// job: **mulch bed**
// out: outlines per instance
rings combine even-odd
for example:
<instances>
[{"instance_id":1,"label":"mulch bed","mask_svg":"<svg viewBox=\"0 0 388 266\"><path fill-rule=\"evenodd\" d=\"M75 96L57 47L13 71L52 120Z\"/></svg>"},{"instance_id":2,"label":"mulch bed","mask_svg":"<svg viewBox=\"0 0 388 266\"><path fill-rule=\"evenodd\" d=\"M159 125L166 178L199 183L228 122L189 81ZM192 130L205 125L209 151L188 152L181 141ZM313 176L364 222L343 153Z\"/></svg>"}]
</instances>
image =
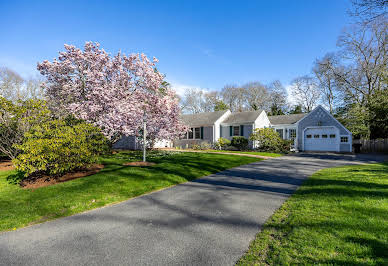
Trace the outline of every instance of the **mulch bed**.
<instances>
[{"instance_id":1,"label":"mulch bed","mask_svg":"<svg viewBox=\"0 0 388 266\"><path fill-rule=\"evenodd\" d=\"M4 171L13 170L14 168L13 163L12 165L12 161L8 160L6 161L0 161L0 171Z\"/></svg>"},{"instance_id":2,"label":"mulch bed","mask_svg":"<svg viewBox=\"0 0 388 266\"><path fill-rule=\"evenodd\" d=\"M95 164L90 167L89 168L80 170L76 172L68 173L62 176L55 178L48 176L44 175L31 177L28 178L23 180L19 185L25 189L33 189L43 187L60 183L75 179L84 177L98 173L98 172L104 168L104 165L100 164Z\"/></svg>"},{"instance_id":3,"label":"mulch bed","mask_svg":"<svg viewBox=\"0 0 388 266\"><path fill-rule=\"evenodd\" d=\"M136 162L129 162L122 164L125 166L139 166L141 167L144 166L142 167L147 166L152 166L156 164L152 162L148 162L138 161Z\"/></svg>"}]
</instances>

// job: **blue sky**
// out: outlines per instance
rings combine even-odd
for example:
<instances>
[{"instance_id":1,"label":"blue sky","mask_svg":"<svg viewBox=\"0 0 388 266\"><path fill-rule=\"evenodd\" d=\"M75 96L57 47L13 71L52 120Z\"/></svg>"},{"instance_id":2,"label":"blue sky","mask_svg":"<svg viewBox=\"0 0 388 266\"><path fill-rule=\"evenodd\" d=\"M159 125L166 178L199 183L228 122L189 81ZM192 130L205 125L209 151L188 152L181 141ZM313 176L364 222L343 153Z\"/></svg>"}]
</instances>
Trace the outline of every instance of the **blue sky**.
<instances>
[{"instance_id":1,"label":"blue sky","mask_svg":"<svg viewBox=\"0 0 388 266\"><path fill-rule=\"evenodd\" d=\"M241 1L56 1L14 1L0 0L0 66L6 66L15 70L26 77L36 74L36 63L46 59L51 60L63 49L63 43L82 46L85 41L97 41L107 52L114 53L120 50L125 53L141 52L159 59L158 69L167 75L167 79L181 94L185 88L192 87L214 90L219 90L226 84L240 84L250 81L260 81L266 84L278 78L284 85L288 85L293 78L309 73L314 60L328 52L336 50L337 37L349 21L347 11L350 6L349 0Z\"/></svg>"}]
</instances>

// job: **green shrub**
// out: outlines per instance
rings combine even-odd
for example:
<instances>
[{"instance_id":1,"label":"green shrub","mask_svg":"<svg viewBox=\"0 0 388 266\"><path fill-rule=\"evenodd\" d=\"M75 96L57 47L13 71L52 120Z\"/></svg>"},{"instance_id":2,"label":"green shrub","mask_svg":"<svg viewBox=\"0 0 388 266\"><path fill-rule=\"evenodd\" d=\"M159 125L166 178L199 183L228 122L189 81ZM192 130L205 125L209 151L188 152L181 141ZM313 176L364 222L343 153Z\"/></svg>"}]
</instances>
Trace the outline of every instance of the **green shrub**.
<instances>
[{"instance_id":1,"label":"green shrub","mask_svg":"<svg viewBox=\"0 0 388 266\"><path fill-rule=\"evenodd\" d=\"M192 144L191 149L196 150L200 150L201 148L199 144Z\"/></svg>"},{"instance_id":2,"label":"green shrub","mask_svg":"<svg viewBox=\"0 0 388 266\"><path fill-rule=\"evenodd\" d=\"M222 150L231 145L231 141L225 138L220 137L217 142L214 143L215 150L216 149Z\"/></svg>"},{"instance_id":3,"label":"green shrub","mask_svg":"<svg viewBox=\"0 0 388 266\"><path fill-rule=\"evenodd\" d=\"M235 136L232 138L231 145L235 147L239 150L246 150L248 146L248 139L244 138L246 137L239 136Z\"/></svg>"},{"instance_id":4,"label":"green shrub","mask_svg":"<svg viewBox=\"0 0 388 266\"><path fill-rule=\"evenodd\" d=\"M46 106L46 102L41 100L31 100L21 101L21 100L14 102L8 100L0 96L0 157L3 154L12 159L16 158L20 151L16 147L17 144L22 144L25 133L29 131L31 127L51 119L51 114Z\"/></svg>"},{"instance_id":5,"label":"green shrub","mask_svg":"<svg viewBox=\"0 0 388 266\"><path fill-rule=\"evenodd\" d=\"M23 143L15 146L22 152L13 160L16 170L24 173L26 177L38 173L46 174L50 176L59 176L74 170L86 167L95 162L100 154L107 150L107 141L99 129L87 123L75 120L70 123L62 120L52 120L35 126L25 135Z\"/></svg>"},{"instance_id":6,"label":"green shrub","mask_svg":"<svg viewBox=\"0 0 388 266\"><path fill-rule=\"evenodd\" d=\"M211 148L211 145L207 142L200 142L202 143L197 143L193 144L191 148L194 150L207 150Z\"/></svg>"},{"instance_id":7,"label":"green shrub","mask_svg":"<svg viewBox=\"0 0 388 266\"><path fill-rule=\"evenodd\" d=\"M282 140L282 147L280 151L281 152L285 153L290 152L291 148L294 143L294 140Z\"/></svg>"},{"instance_id":8,"label":"green shrub","mask_svg":"<svg viewBox=\"0 0 388 266\"><path fill-rule=\"evenodd\" d=\"M290 140L283 140L275 130L271 128L260 128L255 130L255 132L250 135L250 140L253 141L257 141L258 145L258 149L262 151L282 152L286 152L290 151L291 144L294 142Z\"/></svg>"}]
</instances>

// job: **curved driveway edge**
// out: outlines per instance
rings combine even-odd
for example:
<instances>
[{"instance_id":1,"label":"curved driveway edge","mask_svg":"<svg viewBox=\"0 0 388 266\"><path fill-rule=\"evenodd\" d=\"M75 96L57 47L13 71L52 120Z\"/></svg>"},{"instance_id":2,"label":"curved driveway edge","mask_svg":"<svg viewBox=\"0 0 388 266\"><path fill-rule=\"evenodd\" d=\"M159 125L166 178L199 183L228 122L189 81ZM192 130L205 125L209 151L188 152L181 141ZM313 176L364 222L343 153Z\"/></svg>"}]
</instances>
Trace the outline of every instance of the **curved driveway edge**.
<instances>
[{"instance_id":1,"label":"curved driveway edge","mask_svg":"<svg viewBox=\"0 0 388 266\"><path fill-rule=\"evenodd\" d=\"M232 265L242 256L262 225L298 187L305 179L319 169L349 164L380 162L387 158L376 156L366 156L323 154L299 154L270 159L238 167L123 202L115 205L102 208L17 230L0 234L0 265L218 265Z\"/></svg>"},{"instance_id":2,"label":"curved driveway edge","mask_svg":"<svg viewBox=\"0 0 388 266\"><path fill-rule=\"evenodd\" d=\"M162 149L162 150L178 152L188 152L195 153L220 154L229 155L242 156L258 158L264 159L268 159L277 158L275 157L265 156L261 155L244 153L220 152L219 150L218 152L202 150L192 150L188 149L182 150L173 149L167 148L169 149Z\"/></svg>"}]
</instances>

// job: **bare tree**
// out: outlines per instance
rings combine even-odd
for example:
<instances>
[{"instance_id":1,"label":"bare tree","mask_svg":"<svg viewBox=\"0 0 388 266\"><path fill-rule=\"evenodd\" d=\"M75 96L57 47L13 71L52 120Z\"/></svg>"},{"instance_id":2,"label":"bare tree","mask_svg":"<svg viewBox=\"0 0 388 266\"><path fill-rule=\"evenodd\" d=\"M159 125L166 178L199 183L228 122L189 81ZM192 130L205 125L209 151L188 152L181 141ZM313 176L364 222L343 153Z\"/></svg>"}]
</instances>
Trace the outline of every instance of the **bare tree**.
<instances>
[{"instance_id":1,"label":"bare tree","mask_svg":"<svg viewBox=\"0 0 388 266\"><path fill-rule=\"evenodd\" d=\"M369 23L377 19L388 16L387 15L388 0L352 0L352 2L354 10L350 11L350 15L357 17L362 20L360 21L363 23Z\"/></svg>"},{"instance_id":2,"label":"bare tree","mask_svg":"<svg viewBox=\"0 0 388 266\"><path fill-rule=\"evenodd\" d=\"M221 98L220 93L217 91L209 91L211 92L207 92L203 93L203 101L204 107L203 105L203 110L207 112L211 112L215 110L216 105L220 102Z\"/></svg>"},{"instance_id":3,"label":"bare tree","mask_svg":"<svg viewBox=\"0 0 388 266\"><path fill-rule=\"evenodd\" d=\"M317 85L315 81L312 77L308 76L303 76L297 78L293 80L292 85L292 94L298 104L302 105L303 108L305 112L310 112L317 104L320 97L320 92Z\"/></svg>"},{"instance_id":4,"label":"bare tree","mask_svg":"<svg viewBox=\"0 0 388 266\"><path fill-rule=\"evenodd\" d=\"M285 114L288 108L287 96L287 92L286 90L279 80L275 80L267 87L269 92L269 96L270 100L269 99L270 110L270 114L273 115L280 115Z\"/></svg>"},{"instance_id":5,"label":"bare tree","mask_svg":"<svg viewBox=\"0 0 388 266\"><path fill-rule=\"evenodd\" d=\"M186 90L182 100L181 106L182 110L186 113L198 113L202 112L202 100L203 102L202 94L203 94L202 90L191 88L193 89L190 89Z\"/></svg>"},{"instance_id":6,"label":"bare tree","mask_svg":"<svg viewBox=\"0 0 388 266\"><path fill-rule=\"evenodd\" d=\"M23 90L23 85L24 81L22 77L11 69L5 67L1 67L3 68L0 68L0 96L2 96L7 99L10 100L14 101L20 99L24 99L26 96L24 91Z\"/></svg>"},{"instance_id":7,"label":"bare tree","mask_svg":"<svg viewBox=\"0 0 388 266\"><path fill-rule=\"evenodd\" d=\"M245 93L244 89L235 85L225 85L221 92L223 102L228 105L229 109L233 112L240 112L246 109L245 103L246 103Z\"/></svg>"},{"instance_id":8,"label":"bare tree","mask_svg":"<svg viewBox=\"0 0 388 266\"><path fill-rule=\"evenodd\" d=\"M341 55L343 63L338 65L328 64L325 66L334 74L340 89L344 94L344 96L353 102L363 105L367 105L371 96L376 92L387 89L387 82L388 48L388 37L387 33L388 27L388 23L372 23L368 25L356 26L350 30L343 33L339 39L339 46L343 48Z\"/></svg>"},{"instance_id":9,"label":"bare tree","mask_svg":"<svg viewBox=\"0 0 388 266\"><path fill-rule=\"evenodd\" d=\"M245 102L244 106L245 106L247 110L258 110L263 109L268 110L269 108L269 99L270 99L267 87L262 84L263 83L257 82L250 82L240 87L245 91L241 92L244 94Z\"/></svg>"},{"instance_id":10,"label":"bare tree","mask_svg":"<svg viewBox=\"0 0 388 266\"><path fill-rule=\"evenodd\" d=\"M333 66L338 65L338 58L332 53L326 55L321 59L317 59L315 62L312 70L318 82L318 86L322 93L322 99L323 103L329 107L330 113L333 113L334 108L336 101L338 105L337 99L339 98L337 88L336 75L332 70Z\"/></svg>"},{"instance_id":11,"label":"bare tree","mask_svg":"<svg viewBox=\"0 0 388 266\"><path fill-rule=\"evenodd\" d=\"M215 107L220 100L220 96L219 92L215 91L209 91L209 92L199 89L190 89L186 91L181 103L182 110L186 113L193 113L210 112L214 111Z\"/></svg>"},{"instance_id":12,"label":"bare tree","mask_svg":"<svg viewBox=\"0 0 388 266\"><path fill-rule=\"evenodd\" d=\"M43 80L42 78L38 77L34 78L30 78L26 80L25 81L25 89L27 97L33 99L43 99L44 97L44 91L42 86Z\"/></svg>"},{"instance_id":13,"label":"bare tree","mask_svg":"<svg viewBox=\"0 0 388 266\"><path fill-rule=\"evenodd\" d=\"M3 66L0 70L0 95L6 99L11 101L33 99L44 99L44 91L42 87L43 80L40 76L34 77L36 78L23 79L19 74L12 70Z\"/></svg>"}]
</instances>

